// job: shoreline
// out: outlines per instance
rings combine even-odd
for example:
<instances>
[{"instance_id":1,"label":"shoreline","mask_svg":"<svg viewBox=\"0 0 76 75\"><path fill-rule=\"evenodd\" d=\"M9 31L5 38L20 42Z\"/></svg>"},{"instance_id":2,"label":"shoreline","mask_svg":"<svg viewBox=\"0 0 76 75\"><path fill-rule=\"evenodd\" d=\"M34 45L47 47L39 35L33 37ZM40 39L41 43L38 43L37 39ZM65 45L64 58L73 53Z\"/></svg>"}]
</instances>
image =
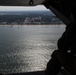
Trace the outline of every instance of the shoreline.
<instances>
[{"instance_id":1,"label":"shoreline","mask_svg":"<svg viewBox=\"0 0 76 75\"><path fill-rule=\"evenodd\" d=\"M30 24L30 25L26 25L26 24L25 25L0 25L0 26L30 26L31 25L31 26L35 26L32 24L32 25ZM48 24L48 25L65 25L65 24ZM43 25L47 25L47 24L43 24ZM39 25L39 26L41 26ZM42 25L42 24L41 24ZM37 26L37 25L36 26Z\"/></svg>"}]
</instances>

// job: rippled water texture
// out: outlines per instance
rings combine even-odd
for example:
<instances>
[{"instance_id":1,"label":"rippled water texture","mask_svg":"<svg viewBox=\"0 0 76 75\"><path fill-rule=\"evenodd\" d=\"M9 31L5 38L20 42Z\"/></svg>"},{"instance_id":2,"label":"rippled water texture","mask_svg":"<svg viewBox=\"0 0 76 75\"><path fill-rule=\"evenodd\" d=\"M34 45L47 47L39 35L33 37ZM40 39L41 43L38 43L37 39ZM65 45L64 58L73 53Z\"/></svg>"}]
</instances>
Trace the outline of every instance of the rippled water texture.
<instances>
[{"instance_id":1,"label":"rippled water texture","mask_svg":"<svg viewBox=\"0 0 76 75\"><path fill-rule=\"evenodd\" d=\"M3 73L18 73L31 71L35 71L44 70L46 67L46 65L50 58L51 54L53 50L57 49L57 46L56 46L58 38L60 37L63 32L65 28L65 26L63 25L57 26L59 25L31 25L19 26L15 25L17 26L0 26L0 72Z\"/></svg>"}]
</instances>

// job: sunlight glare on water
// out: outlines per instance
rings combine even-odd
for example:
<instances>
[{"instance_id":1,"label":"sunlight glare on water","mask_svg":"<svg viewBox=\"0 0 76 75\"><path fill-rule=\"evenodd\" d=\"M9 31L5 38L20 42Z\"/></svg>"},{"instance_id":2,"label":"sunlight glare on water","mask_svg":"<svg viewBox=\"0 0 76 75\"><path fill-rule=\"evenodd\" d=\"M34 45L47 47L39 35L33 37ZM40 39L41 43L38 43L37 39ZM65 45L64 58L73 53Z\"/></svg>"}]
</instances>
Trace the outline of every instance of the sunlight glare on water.
<instances>
[{"instance_id":1,"label":"sunlight glare on water","mask_svg":"<svg viewBox=\"0 0 76 75\"><path fill-rule=\"evenodd\" d=\"M48 62L51 57L51 53L54 52L52 51L57 49L57 44L56 46L57 42L58 38L59 38L65 29L65 25L38 25L34 26L36 25L26 25L24 26L12 26L14 27L8 26L0 26L0 36L1 34L0 39L0 73L6 73L4 74L13 73L19 73L26 72L35 71L44 70L46 67L47 62Z\"/></svg>"}]
</instances>

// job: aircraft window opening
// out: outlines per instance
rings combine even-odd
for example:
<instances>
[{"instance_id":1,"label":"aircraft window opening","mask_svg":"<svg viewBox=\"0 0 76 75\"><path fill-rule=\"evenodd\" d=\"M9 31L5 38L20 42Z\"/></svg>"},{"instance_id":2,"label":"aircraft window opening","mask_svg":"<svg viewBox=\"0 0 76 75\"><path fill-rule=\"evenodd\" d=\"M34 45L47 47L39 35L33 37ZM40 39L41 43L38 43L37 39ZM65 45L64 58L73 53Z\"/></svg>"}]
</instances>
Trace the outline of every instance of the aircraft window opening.
<instances>
[{"instance_id":1,"label":"aircraft window opening","mask_svg":"<svg viewBox=\"0 0 76 75\"><path fill-rule=\"evenodd\" d=\"M49 10L47 9L42 5L37 5L39 6L34 6L30 8L30 7L27 6L27 8L23 6L24 7L18 6L20 7L15 6L11 7L5 6L4 7L0 6L1 10L0 8L0 73L8 74L15 73L20 73L36 71L40 71L45 70L47 62L49 61L51 53L58 47L56 46L58 38L59 38L65 29L65 27L63 23ZM33 1L31 0L30 0L31 2ZM33 4L31 3L30 3L31 5Z\"/></svg>"}]
</instances>

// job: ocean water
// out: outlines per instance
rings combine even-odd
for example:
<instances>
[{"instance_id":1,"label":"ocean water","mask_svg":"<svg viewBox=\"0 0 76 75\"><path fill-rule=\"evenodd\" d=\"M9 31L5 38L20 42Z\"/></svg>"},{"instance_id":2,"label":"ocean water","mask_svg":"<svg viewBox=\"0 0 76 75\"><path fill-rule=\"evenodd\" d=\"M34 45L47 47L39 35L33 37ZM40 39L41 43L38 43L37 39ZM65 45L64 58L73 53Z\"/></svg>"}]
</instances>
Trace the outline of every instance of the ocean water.
<instances>
[{"instance_id":1,"label":"ocean water","mask_svg":"<svg viewBox=\"0 0 76 75\"><path fill-rule=\"evenodd\" d=\"M48 62L51 57L51 53L55 50L57 49L57 41L60 37L64 31L65 29L65 25L25 25L19 26L21 25L10 26L12 25L6 26L8 25L4 26L1 25L0 28L0 73L8 74L11 73L20 73L24 72L37 71L45 70L47 62Z\"/></svg>"}]
</instances>

